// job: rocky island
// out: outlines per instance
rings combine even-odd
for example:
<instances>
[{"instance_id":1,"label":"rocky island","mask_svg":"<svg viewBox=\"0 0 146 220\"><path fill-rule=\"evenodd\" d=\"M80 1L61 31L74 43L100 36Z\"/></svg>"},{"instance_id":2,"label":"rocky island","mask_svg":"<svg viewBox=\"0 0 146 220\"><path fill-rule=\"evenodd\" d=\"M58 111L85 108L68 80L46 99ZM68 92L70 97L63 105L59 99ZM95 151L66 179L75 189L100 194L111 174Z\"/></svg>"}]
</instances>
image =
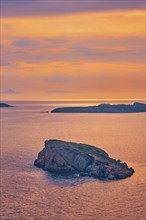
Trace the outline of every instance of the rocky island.
<instances>
[{"instance_id":1,"label":"rocky island","mask_svg":"<svg viewBox=\"0 0 146 220\"><path fill-rule=\"evenodd\" d=\"M53 113L131 113L146 112L146 104L142 103L141 103L136 102L131 105L129 103L128 105L124 104L112 104L114 105L108 104L101 104L96 106L78 107L71 107L57 108L51 111Z\"/></svg>"},{"instance_id":2,"label":"rocky island","mask_svg":"<svg viewBox=\"0 0 146 220\"><path fill-rule=\"evenodd\" d=\"M0 106L1 108L5 108L6 106L6 108L10 107L14 107L8 104L4 103L1 103L0 101Z\"/></svg>"},{"instance_id":3,"label":"rocky island","mask_svg":"<svg viewBox=\"0 0 146 220\"><path fill-rule=\"evenodd\" d=\"M131 176L134 172L133 168L128 168L127 164L123 163L119 160L111 159L108 154L103 150L99 148L85 144L80 144L58 140L46 140L44 149L38 154L38 158L35 160L34 165L46 171L58 174L77 174L81 176L87 176L97 178L103 180L114 180L123 179Z\"/></svg>"}]
</instances>

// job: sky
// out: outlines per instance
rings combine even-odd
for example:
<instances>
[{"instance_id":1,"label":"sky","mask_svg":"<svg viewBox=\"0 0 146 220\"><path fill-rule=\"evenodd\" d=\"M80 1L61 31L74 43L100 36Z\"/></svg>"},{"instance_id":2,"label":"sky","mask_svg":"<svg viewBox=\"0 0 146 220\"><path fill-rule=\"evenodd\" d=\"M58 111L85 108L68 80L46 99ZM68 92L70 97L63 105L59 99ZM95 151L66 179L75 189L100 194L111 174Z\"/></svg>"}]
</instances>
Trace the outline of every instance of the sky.
<instances>
[{"instance_id":1,"label":"sky","mask_svg":"<svg viewBox=\"0 0 146 220\"><path fill-rule=\"evenodd\" d=\"M145 1L129 0L113 0L87 1L83 0L75 1L65 1L19 0L1 0L1 29L2 29L0 46L1 50L1 100L39 100L62 99L145 99L145 5Z\"/></svg>"}]
</instances>

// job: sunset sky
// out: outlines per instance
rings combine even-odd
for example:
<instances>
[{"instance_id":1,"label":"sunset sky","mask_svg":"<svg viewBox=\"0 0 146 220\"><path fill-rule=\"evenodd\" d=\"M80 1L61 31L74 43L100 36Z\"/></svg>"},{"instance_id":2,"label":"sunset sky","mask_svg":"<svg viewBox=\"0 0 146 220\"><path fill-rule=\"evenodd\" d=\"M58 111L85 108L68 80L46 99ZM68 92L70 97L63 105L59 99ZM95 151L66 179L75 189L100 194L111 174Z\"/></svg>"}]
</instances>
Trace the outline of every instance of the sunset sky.
<instances>
[{"instance_id":1,"label":"sunset sky","mask_svg":"<svg viewBox=\"0 0 146 220\"><path fill-rule=\"evenodd\" d=\"M2 18L1 25L2 29L1 40L1 98L4 100L14 100L77 99L145 99L145 6L145 2L140 0L104 1L26 1L6 1L2 0L1 5Z\"/></svg>"}]
</instances>

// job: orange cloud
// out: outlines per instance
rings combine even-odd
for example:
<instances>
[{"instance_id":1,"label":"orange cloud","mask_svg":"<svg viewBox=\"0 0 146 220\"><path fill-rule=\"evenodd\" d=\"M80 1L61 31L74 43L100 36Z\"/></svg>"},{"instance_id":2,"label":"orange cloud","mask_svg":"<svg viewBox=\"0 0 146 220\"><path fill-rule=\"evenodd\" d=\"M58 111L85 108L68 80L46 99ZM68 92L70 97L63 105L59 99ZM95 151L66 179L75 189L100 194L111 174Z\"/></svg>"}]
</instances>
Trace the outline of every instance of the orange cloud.
<instances>
[{"instance_id":1,"label":"orange cloud","mask_svg":"<svg viewBox=\"0 0 146 220\"><path fill-rule=\"evenodd\" d=\"M6 18L2 18L2 37L3 42L10 43L13 39L17 38L21 38L28 37L40 39L46 37L62 37L66 36L69 38L73 38L75 39L79 37L87 38L93 36L126 37L126 36L131 37L138 37L144 36L145 32L145 10L134 10L126 11L117 11L86 13L82 13L67 15L40 17Z\"/></svg>"},{"instance_id":2,"label":"orange cloud","mask_svg":"<svg viewBox=\"0 0 146 220\"><path fill-rule=\"evenodd\" d=\"M120 11L109 11L81 13L49 16L45 17L21 17L17 18L13 17L2 18L2 44L4 47L2 57L5 62L5 56L10 64L4 62L4 66L2 69L2 84L3 90L12 89L16 88L22 91L21 98L54 98L144 98L144 79L145 69L142 58L142 46L131 47L128 45L121 44L122 39L144 39L145 35L145 10L122 10ZM104 42L100 45L93 44L92 42L102 38L110 42L107 48ZM52 91L65 91L64 93L58 94L52 92L48 95L48 88ZM124 58L127 51L131 51L132 62L129 57ZM114 39L120 39L116 46L112 45ZM46 42L49 38L52 43L53 47ZM60 39L60 42L56 40L56 45L52 39ZM13 94L13 99L18 98L18 95Z\"/></svg>"}]
</instances>

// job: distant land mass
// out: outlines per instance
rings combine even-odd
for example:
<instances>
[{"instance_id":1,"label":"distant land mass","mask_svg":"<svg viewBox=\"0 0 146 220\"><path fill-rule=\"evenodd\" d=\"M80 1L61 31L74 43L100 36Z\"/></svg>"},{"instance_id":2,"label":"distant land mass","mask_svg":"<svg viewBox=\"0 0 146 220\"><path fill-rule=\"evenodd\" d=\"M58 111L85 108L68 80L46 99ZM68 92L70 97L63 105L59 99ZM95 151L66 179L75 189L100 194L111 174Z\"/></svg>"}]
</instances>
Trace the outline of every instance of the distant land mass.
<instances>
[{"instance_id":1,"label":"distant land mass","mask_svg":"<svg viewBox=\"0 0 146 220\"><path fill-rule=\"evenodd\" d=\"M45 148L38 154L38 158L34 161L34 165L46 171L57 174L65 175L86 176L104 180L114 180L123 179L132 176L134 172L133 167L129 168L126 163L122 163L121 161L110 158L108 154L103 150L99 148L85 144L61 141L62 140L45 140Z\"/></svg>"},{"instance_id":2,"label":"distant land mass","mask_svg":"<svg viewBox=\"0 0 146 220\"><path fill-rule=\"evenodd\" d=\"M4 103L1 103L0 101L0 108L4 108L7 107L5 108L10 107L14 107L8 104Z\"/></svg>"},{"instance_id":3,"label":"distant land mass","mask_svg":"<svg viewBox=\"0 0 146 220\"><path fill-rule=\"evenodd\" d=\"M142 103L134 102L136 103L130 104L101 104L96 106L78 107L70 107L56 108L51 111L53 113L131 113L146 112L146 104Z\"/></svg>"}]
</instances>

